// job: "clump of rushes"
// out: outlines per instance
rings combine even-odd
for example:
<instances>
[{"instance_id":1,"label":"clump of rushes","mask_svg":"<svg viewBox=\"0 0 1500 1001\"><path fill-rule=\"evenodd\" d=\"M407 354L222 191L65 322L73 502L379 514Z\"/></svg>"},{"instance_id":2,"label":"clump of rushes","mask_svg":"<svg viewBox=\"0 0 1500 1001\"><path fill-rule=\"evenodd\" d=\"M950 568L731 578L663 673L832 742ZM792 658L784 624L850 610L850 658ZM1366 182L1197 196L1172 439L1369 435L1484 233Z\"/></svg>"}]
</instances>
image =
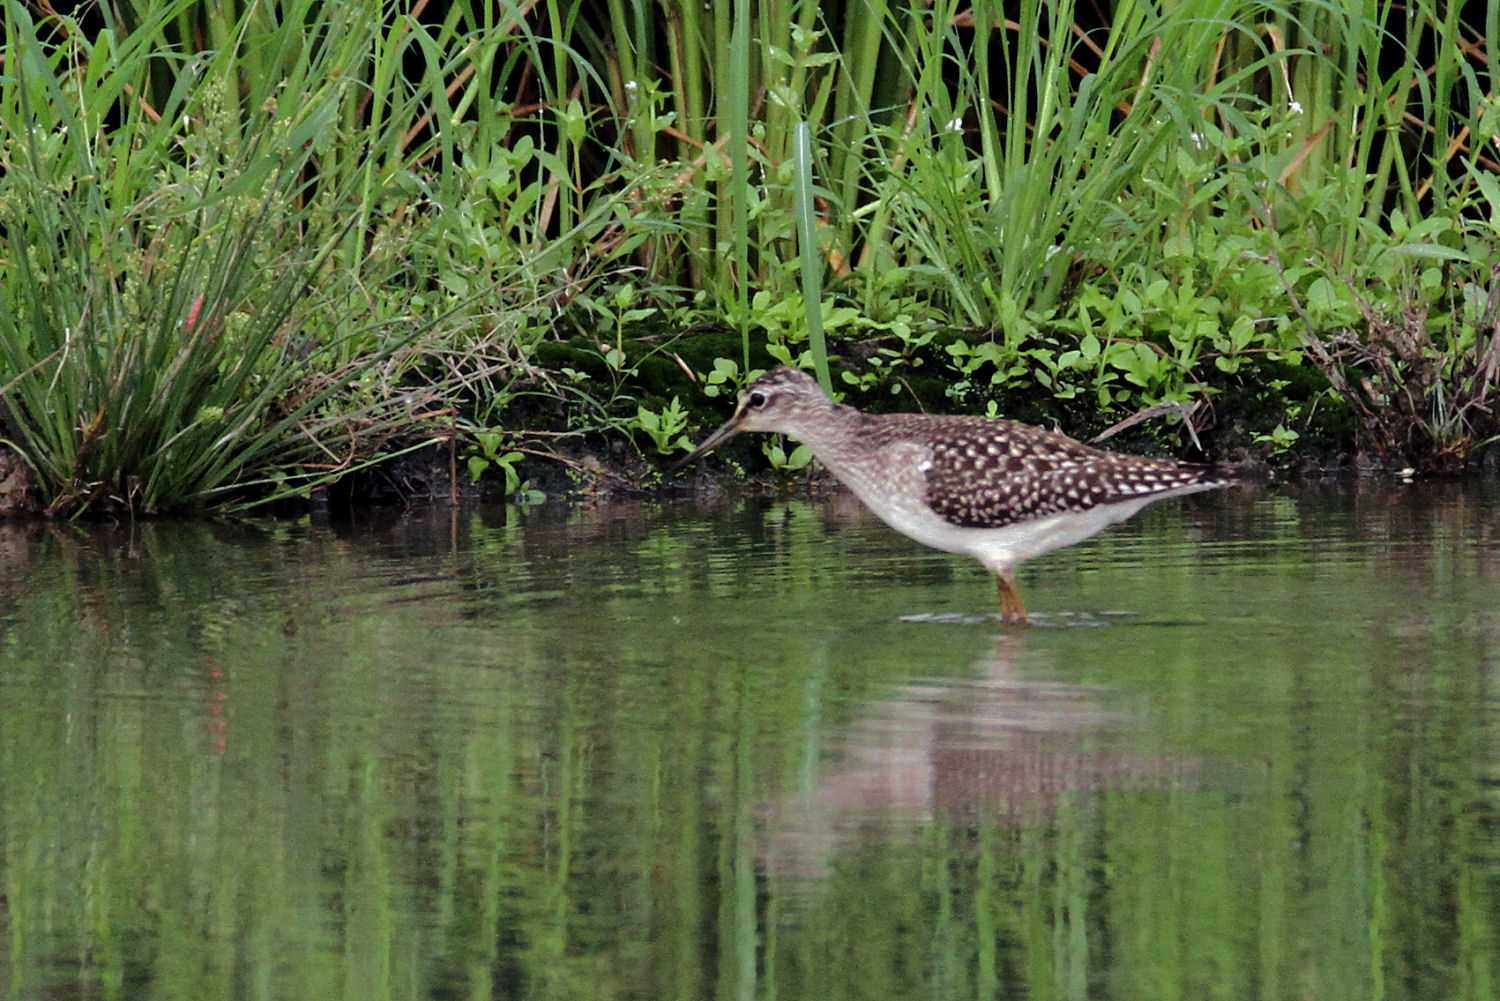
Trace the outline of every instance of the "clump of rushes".
<instances>
[{"instance_id":1,"label":"clump of rushes","mask_svg":"<svg viewBox=\"0 0 1500 1001\"><path fill-rule=\"evenodd\" d=\"M37 189L24 218L7 215L4 225L18 292L0 324L4 368L10 376L3 401L18 448L36 472L50 514L73 514L103 506L148 512L277 494L250 486L304 487L369 455L368 439L390 421L391 393L356 402L354 390L376 378L408 335L344 364L337 361L338 339L315 343L302 329L320 305L309 292L339 235L296 226L279 211L298 166L294 160L255 201L236 199L217 184L190 196L195 206L169 206L183 192L162 191L133 228L139 243L99 231L88 213Z\"/></svg>"},{"instance_id":2,"label":"clump of rushes","mask_svg":"<svg viewBox=\"0 0 1500 1001\"><path fill-rule=\"evenodd\" d=\"M515 330L493 314L506 305L497 289L515 265L469 253L457 261L437 253L463 225L433 226L421 186L452 192L460 187L452 171L413 172L437 141L418 127L427 107L411 87L393 82L389 63L409 28L342 5L292 4L275 23L256 7L225 23L221 9L179 0L124 9L133 19L93 30L55 13L35 21L21 3L5 0L6 48L0 98L0 407L11 445L31 467L47 510L56 516L111 509L141 512L258 503L308 489L391 454L453 433L452 403L460 394L490 389L509 352L491 342ZM222 47L200 52L185 47L206 39Z\"/></svg>"}]
</instances>

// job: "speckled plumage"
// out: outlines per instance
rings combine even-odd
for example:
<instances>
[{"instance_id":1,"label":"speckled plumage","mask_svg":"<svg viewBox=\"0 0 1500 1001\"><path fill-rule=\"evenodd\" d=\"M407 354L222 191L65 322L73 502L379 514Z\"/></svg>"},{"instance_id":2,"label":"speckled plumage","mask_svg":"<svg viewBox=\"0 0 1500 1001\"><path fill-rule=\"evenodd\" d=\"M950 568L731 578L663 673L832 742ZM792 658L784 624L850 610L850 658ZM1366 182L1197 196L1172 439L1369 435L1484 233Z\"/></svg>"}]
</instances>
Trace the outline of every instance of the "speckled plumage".
<instances>
[{"instance_id":1,"label":"speckled plumage","mask_svg":"<svg viewBox=\"0 0 1500 1001\"><path fill-rule=\"evenodd\" d=\"M922 544L975 557L998 576L1003 616L1009 621L1026 619L1014 586L1013 567L1026 559L1081 541L1156 500L1229 485L1235 478L1221 468L1107 452L1053 432L1012 421L913 414L871 415L831 402L809 375L795 369L777 368L745 388L733 418L705 441L687 462L742 430L780 431L808 445L815 456L885 522Z\"/></svg>"}]
</instances>

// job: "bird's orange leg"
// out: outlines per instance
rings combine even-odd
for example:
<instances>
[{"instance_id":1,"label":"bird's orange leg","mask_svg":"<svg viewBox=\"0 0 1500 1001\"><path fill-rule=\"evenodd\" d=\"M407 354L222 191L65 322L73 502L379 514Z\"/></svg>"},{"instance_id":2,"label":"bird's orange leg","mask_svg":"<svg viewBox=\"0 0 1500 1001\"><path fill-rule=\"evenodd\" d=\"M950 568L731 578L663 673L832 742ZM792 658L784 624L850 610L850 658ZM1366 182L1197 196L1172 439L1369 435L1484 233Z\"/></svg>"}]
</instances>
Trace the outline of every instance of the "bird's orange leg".
<instances>
[{"instance_id":1,"label":"bird's orange leg","mask_svg":"<svg viewBox=\"0 0 1500 1001\"><path fill-rule=\"evenodd\" d=\"M1002 622L1009 624L1025 624L1028 620L1027 613L1017 588L1013 574L1008 571L996 575Z\"/></svg>"}]
</instances>

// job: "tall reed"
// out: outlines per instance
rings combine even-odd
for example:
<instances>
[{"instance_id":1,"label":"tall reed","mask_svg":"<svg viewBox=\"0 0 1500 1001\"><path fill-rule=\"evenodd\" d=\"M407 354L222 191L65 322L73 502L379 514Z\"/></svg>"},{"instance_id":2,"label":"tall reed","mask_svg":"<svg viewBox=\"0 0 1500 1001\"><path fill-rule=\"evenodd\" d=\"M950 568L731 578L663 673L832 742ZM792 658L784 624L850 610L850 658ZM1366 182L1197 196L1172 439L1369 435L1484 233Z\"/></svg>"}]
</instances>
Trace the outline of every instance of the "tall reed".
<instances>
[{"instance_id":1,"label":"tall reed","mask_svg":"<svg viewBox=\"0 0 1500 1001\"><path fill-rule=\"evenodd\" d=\"M7 77L0 84L4 172L0 176L0 298L0 403L15 446L36 471L50 511L63 514L110 506L147 512L224 501L259 483L259 498L332 478L404 441L431 435L449 393L419 373L418 345L442 316L412 317L412 297L429 289L435 274L404 290L386 230L417 232L391 197L438 141L412 142L429 110L410 87L365 85L402 77L384 66L418 30L405 19L387 23L344 5L282 7L279 22L258 6L221 25L222 12L179 0L108 12L101 31L57 14L37 21L21 3L5 0ZM220 40L224 47L185 52L180 39Z\"/></svg>"}]
</instances>

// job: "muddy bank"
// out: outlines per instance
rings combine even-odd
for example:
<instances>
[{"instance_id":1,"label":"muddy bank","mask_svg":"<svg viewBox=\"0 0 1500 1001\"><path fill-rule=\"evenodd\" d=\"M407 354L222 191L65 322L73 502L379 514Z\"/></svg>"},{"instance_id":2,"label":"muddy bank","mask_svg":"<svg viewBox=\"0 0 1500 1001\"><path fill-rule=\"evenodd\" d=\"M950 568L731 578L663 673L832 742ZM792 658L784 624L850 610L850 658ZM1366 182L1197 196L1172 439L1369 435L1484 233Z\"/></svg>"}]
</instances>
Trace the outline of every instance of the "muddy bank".
<instances>
[{"instance_id":1,"label":"muddy bank","mask_svg":"<svg viewBox=\"0 0 1500 1001\"><path fill-rule=\"evenodd\" d=\"M38 513L39 507L33 473L30 467L15 450L0 441L0 517L10 517Z\"/></svg>"},{"instance_id":2,"label":"muddy bank","mask_svg":"<svg viewBox=\"0 0 1500 1001\"><path fill-rule=\"evenodd\" d=\"M733 390L727 382L713 398L706 394L703 374L739 350L738 338L721 331L677 337L626 339L624 367L609 370L592 339L579 337L540 346L534 379L513 386L510 404L493 412L481 398L456 403L460 412L485 413L508 461L509 476L495 463L476 463L482 475L475 481L470 461L482 457L475 441L463 434L360 470L299 500L277 504L274 513L517 497L526 501L665 497L690 493L822 489L831 482L815 465L801 470L776 469L767 456L765 435L742 435L689 469L667 472L683 454L679 440L700 441L733 412ZM1430 472L1403 455L1377 451L1363 443L1353 409L1329 398L1326 383L1311 366L1284 366L1249 377L1224 377L1189 406L1130 411L1130 404L1102 407L1091 393L1063 398L1034 386L1007 389L976 385L955 400L953 375L932 345L903 361L898 373L880 367L894 346L874 341L851 345L834 362L834 379L848 403L871 412L984 413L987 409L1011 419L1054 429L1111 451L1234 464L1265 480L1316 479ZM39 514L43 504L31 467L0 438L0 518ZM633 420L641 410L664 414L670 408L686 415L685 424L664 445ZM1464 463L1447 473L1500 477L1500 442L1473 451ZM777 363L761 349L752 353L751 366L766 369Z\"/></svg>"},{"instance_id":3,"label":"muddy bank","mask_svg":"<svg viewBox=\"0 0 1500 1001\"><path fill-rule=\"evenodd\" d=\"M546 497L580 502L627 498L665 498L687 494L706 496L727 492L778 493L837 489L837 483L815 463L801 470L775 470L763 451L768 435L742 434L691 467L670 472L683 453L660 456L649 440L636 441L624 431L558 439L550 436L567 425L566 406L539 404L534 397L527 405L524 425L545 433L534 439L519 431L514 440L526 455L515 467L526 490ZM1271 482L1412 476L1407 464L1357 450L1354 426L1347 413L1330 406L1302 426L1295 447L1279 449L1263 439L1266 414L1254 412L1259 401L1249 392L1237 396L1225 394L1191 414L1192 433L1181 422L1158 416L1124 428L1097 445L1103 449L1205 462L1225 462L1244 468L1251 477ZM327 492L320 502L336 507L370 504L505 498L505 485L499 476L472 482L462 461L451 462L445 446L434 446L350 479ZM1111 429L1095 409L1019 401L1005 416L1057 429L1086 442ZM730 399L703 400L700 393L686 435L700 441L733 411ZM1500 445L1474 452L1463 475L1500 477ZM863 399L851 393L849 402L875 411L916 410L916 406L891 406L887 399ZM642 397L652 404L661 398Z\"/></svg>"}]
</instances>

